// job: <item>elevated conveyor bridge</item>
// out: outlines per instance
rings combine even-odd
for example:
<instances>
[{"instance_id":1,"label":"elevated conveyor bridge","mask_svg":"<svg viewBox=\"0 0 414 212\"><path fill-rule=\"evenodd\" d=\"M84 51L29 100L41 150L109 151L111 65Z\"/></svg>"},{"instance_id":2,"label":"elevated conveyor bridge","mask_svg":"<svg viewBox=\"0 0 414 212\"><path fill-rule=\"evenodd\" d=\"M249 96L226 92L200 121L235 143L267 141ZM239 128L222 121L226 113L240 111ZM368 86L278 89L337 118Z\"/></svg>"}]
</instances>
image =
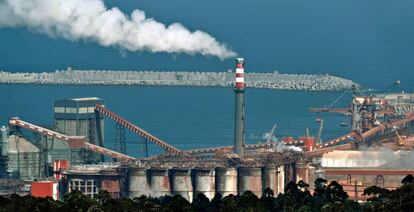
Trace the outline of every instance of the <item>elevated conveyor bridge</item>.
<instances>
[{"instance_id":1,"label":"elevated conveyor bridge","mask_svg":"<svg viewBox=\"0 0 414 212\"><path fill-rule=\"evenodd\" d=\"M23 128L42 135L47 137L63 141L63 142L67 143L69 148L84 148L103 155L123 161L129 161L136 160L136 158L114 151L94 144L88 142L88 138L85 136L70 136L45 128L36 125L22 120L17 117L14 117L9 120L9 125L18 127Z\"/></svg>"},{"instance_id":2,"label":"elevated conveyor bridge","mask_svg":"<svg viewBox=\"0 0 414 212\"><path fill-rule=\"evenodd\" d=\"M111 119L120 125L131 131L137 135L149 141L162 148L168 153L172 155L180 155L187 154L182 151L176 148L164 141L160 139L146 131L142 129L136 125L121 117L103 106L98 104L95 107L96 116L103 115ZM103 137L98 135L100 140Z\"/></svg>"}]
</instances>

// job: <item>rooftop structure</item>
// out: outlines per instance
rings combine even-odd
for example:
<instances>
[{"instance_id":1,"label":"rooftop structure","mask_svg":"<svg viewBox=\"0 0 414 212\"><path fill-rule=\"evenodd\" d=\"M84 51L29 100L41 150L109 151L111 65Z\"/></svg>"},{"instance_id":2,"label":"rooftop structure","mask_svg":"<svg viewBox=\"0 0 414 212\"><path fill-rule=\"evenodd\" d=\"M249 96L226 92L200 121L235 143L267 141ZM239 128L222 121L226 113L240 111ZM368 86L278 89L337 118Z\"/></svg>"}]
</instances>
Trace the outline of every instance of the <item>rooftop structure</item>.
<instances>
[{"instance_id":1,"label":"rooftop structure","mask_svg":"<svg viewBox=\"0 0 414 212\"><path fill-rule=\"evenodd\" d=\"M335 151L326 153L322 157L322 167L327 168L341 167L342 168L372 168L381 166L392 160L400 157L400 152L382 151L347 151L341 150L343 151Z\"/></svg>"},{"instance_id":2,"label":"rooftop structure","mask_svg":"<svg viewBox=\"0 0 414 212\"><path fill-rule=\"evenodd\" d=\"M94 109L96 104L104 105L104 100L96 97L89 97L85 98L73 98L58 100L54 101L54 118L57 120L79 120L90 119L95 118ZM62 130L67 130L65 131L72 133L70 135L84 135L80 133L85 133L82 128L73 128L75 129L65 128L62 125Z\"/></svg>"}]
</instances>

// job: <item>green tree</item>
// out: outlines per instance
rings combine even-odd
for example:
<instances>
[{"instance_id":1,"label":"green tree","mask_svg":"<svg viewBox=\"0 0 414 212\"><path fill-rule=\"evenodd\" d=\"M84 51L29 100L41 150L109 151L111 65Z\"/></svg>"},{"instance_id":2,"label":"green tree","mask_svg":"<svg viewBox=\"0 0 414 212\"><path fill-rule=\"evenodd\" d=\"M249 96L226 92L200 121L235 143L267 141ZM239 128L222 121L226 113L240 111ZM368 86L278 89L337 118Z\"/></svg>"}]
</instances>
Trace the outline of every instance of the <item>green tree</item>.
<instances>
[{"instance_id":1,"label":"green tree","mask_svg":"<svg viewBox=\"0 0 414 212\"><path fill-rule=\"evenodd\" d=\"M412 175L408 175L400 182L403 184L401 187L394 190L390 190L374 186L369 187L364 190L364 195L369 196L367 202L363 207L365 211L412 211L414 207L414 180Z\"/></svg>"},{"instance_id":2,"label":"green tree","mask_svg":"<svg viewBox=\"0 0 414 212\"><path fill-rule=\"evenodd\" d=\"M171 202L166 205L162 208L163 211L182 212L191 211L192 209L191 205L186 199L179 195L174 195L171 201Z\"/></svg>"},{"instance_id":3,"label":"green tree","mask_svg":"<svg viewBox=\"0 0 414 212\"><path fill-rule=\"evenodd\" d=\"M414 179L413 175L409 174L404 178L402 179L401 183L405 185L409 184L413 184L414 183Z\"/></svg>"},{"instance_id":4,"label":"green tree","mask_svg":"<svg viewBox=\"0 0 414 212\"><path fill-rule=\"evenodd\" d=\"M195 211L204 212L211 211L211 205L209 199L203 194L201 193L196 196L196 197L193 201L192 205Z\"/></svg>"},{"instance_id":5,"label":"green tree","mask_svg":"<svg viewBox=\"0 0 414 212\"><path fill-rule=\"evenodd\" d=\"M314 203L316 208L321 209L324 204L329 201L329 195L328 190L326 185L327 183L326 179L318 178L315 181L315 187L313 195L314 199Z\"/></svg>"},{"instance_id":6,"label":"green tree","mask_svg":"<svg viewBox=\"0 0 414 212\"><path fill-rule=\"evenodd\" d=\"M340 203L342 202L327 202L326 205L325 203L321 209L321 212L345 212L345 209L343 204Z\"/></svg>"},{"instance_id":7,"label":"green tree","mask_svg":"<svg viewBox=\"0 0 414 212\"><path fill-rule=\"evenodd\" d=\"M212 211L218 211L223 207L223 203L222 196L220 193L216 193L212 200L211 201L211 207Z\"/></svg>"},{"instance_id":8,"label":"green tree","mask_svg":"<svg viewBox=\"0 0 414 212\"><path fill-rule=\"evenodd\" d=\"M254 193L250 191L245 191L238 199L238 204L237 204L239 208L244 210L245 211L259 211L263 210L263 206L260 203L258 198Z\"/></svg>"},{"instance_id":9,"label":"green tree","mask_svg":"<svg viewBox=\"0 0 414 212\"><path fill-rule=\"evenodd\" d=\"M265 197L274 197L274 191L268 187L265 189L264 188L263 195Z\"/></svg>"},{"instance_id":10,"label":"green tree","mask_svg":"<svg viewBox=\"0 0 414 212\"><path fill-rule=\"evenodd\" d=\"M148 197L144 195L141 196L133 199L134 206L136 211L143 211L147 212L147 211L151 212L154 211L159 211L161 208L161 206L159 202L165 201L163 197L157 198L158 202L155 201L155 200ZM167 197L170 199L172 199L172 197L168 196L164 196ZM165 206L167 204L166 202ZM170 202L169 200L168 203Z\"/></svg>"},{"instance_id":11,"label":"green tree","mask_svg":"<svg viewBox=\"0 0 414 212\"><path fill-rule=\"evenodd\" d=\"M328 186L328 188L329 200L332 202L337 202L344 203L348 198L349 197L348 194L344 191L342 186L336 181L332 181Z\"/></svg>"},{"instance_id":12,"label":"green tree","mask_svg":"<svg viewBox=\"0 0 414 212\"><path fill-rule=\"evenodd\" d=\"M72 212L70 211L77 212L87 211L96 210L100 210L99 206L98 202L97 202L83 194L82 192L76 190L71 192L64 195L62 208L60 208L64 211L67 211Z\"/></svg>"},{"instance_id":13,"label":"green tree","mask_svg":"<svg viewBox=\"0 0 414 212\"><path fill-rule=\"evenodd\" d=\"M261 197L260 201L264 207L266 211L276 211L280 210L280 205L278 201L274 196L274 193L272 189L268 188L266 188L263 193L262 197Z\"/></svg>"},{"instance_id":14,"label":"green tree","mask_svg":"<svg viewBox=\"0 0 414 212\"><path fill-rule=\"evenodd\" d=\"M223 202L222 207L217 211L228 212L238 212L240 211L237 204L237 197L231 194L223 198Z\"/></svg>"},{"instance_id":15,"label":"green tree","mask_svg":"<svg viewBox=\"0 0 414 212\"><path fill-rule=\"evenodd\" d=\"M286 211L294 211L298 210L303 206L307 206L311 208L313 207L313 200L312 196L307 188L309 185L303 182L304 181L297 182L301 185L300 186L292 181L287 184L287 185L285 189L285 193L280 195L279 195L277 199L279 200L281 205L283 205L282 209Z\"/></svg>"}]
</instances>

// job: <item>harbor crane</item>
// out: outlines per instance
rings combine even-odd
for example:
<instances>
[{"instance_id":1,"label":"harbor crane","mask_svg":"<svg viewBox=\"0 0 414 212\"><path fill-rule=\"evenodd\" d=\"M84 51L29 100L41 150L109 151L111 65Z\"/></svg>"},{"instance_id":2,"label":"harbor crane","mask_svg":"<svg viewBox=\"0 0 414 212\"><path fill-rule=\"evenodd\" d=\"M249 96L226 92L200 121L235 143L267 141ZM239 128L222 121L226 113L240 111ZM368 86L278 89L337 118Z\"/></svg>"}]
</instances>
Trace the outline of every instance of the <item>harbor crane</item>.
<instances>
[{"instance_id":1,"label":"harbor crane","mask_svg":"<svg viewBox=\"0 0 414 212\"><path fill-rule=\"evenodd\" d=\"M316 142L316 144L321 144L322 142L321 138L324 125L324 121L325 120L321 119L319 128L317 136L315 140Z\"/></svg>"}]
</instances>

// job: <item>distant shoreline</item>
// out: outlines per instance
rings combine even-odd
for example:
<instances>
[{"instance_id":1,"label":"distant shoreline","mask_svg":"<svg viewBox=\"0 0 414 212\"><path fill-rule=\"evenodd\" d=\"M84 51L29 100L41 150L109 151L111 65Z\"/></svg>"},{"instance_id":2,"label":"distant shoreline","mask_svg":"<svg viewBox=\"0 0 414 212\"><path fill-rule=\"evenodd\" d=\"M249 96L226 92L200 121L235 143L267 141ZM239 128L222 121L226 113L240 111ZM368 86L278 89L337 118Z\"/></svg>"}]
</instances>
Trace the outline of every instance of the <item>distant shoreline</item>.
<instances>
[{"instance_id":1,"label":"distant shoreline","mask_svg":"<svg viewBox=\"0 0 414 212\"><path fill-rule=\"evenodd\" d=\"M0 71L0 84L20 84L43 85L89 85L112 86L163 86L186 87L233 87L234 73L230 72L195 72L173 71L123 71L91 70L69 70L60 70L53 72L43 72L39 73L29 72L12 72ZM282 74L278 72L254 73L251 72L246 74L246 87L252 88L281 90L298 91L335 91L348 90L355 86L360 86L350 80L327 74L323 75L319 74L312 75L306 74Z\"/></svg>"}]
</instances>

